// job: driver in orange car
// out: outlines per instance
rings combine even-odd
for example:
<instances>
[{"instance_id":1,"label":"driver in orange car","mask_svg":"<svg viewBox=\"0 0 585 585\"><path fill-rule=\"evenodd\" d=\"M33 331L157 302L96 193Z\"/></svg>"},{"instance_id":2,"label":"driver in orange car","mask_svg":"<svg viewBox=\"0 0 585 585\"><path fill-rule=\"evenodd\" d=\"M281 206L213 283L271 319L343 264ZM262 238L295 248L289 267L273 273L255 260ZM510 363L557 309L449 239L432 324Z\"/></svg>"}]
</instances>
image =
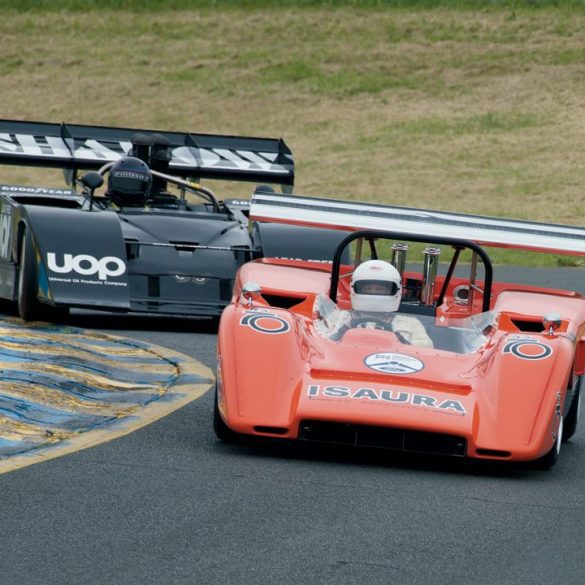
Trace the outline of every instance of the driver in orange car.
<instances>
[{"instance_id":1,"label":"driver in orange car","mask_svg":"<svg viewBox=\"0 0 585 585\"><path fill-rule=\"evenodd\" d=\"M396 334L400 341L407 344L429 347L433 347L433 343L419 319L411 315L397 313L400 305L402 289L401 276L397 269L390 263L379 260L369 260L359 265L352 274L351 291L352 311L342 311L334 328L328 337L335 341L339 340L348 329L355 328L381 329L391 331Z\"/></svg>"}]
</instances>

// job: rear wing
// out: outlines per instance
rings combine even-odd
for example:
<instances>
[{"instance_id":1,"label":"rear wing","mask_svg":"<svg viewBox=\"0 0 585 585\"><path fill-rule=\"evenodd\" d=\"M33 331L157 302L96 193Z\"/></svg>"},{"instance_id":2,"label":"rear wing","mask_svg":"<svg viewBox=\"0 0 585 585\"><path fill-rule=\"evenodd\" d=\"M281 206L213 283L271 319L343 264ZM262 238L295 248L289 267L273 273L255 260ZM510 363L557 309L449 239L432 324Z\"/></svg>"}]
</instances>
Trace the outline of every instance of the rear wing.
<instances>
[{"instance_id":1,"label":"rear wing","mask_svg":"<svg viewBox=\"0 0 585 585\"><path fill-rule=\"evenodd\" d=\"M327 199L280 195L256 192L251 199L250 219L259 221L274 222L353 231L366 229L403 232L419 236L459 238L471 241L482 245L581 256L585 256L585 228L470 215L464 214Z\"/></svg>"},{"instance_id":2,"label":"rear wing","mask_svg":"<svg viewBox=\"0 0 585 585\"><path fill-rule=\"evenodd\" d=\"M276 139L176 132L82 125L0 120L0 164L61 168L75 172L79 170L96 170L130 152L132 138L137 134L162 136L170 142L171 157L169 171L182 177L264 182L285 185L294 185L294 163L292 153L282 139Z\"/></svg>"}]
</instances>

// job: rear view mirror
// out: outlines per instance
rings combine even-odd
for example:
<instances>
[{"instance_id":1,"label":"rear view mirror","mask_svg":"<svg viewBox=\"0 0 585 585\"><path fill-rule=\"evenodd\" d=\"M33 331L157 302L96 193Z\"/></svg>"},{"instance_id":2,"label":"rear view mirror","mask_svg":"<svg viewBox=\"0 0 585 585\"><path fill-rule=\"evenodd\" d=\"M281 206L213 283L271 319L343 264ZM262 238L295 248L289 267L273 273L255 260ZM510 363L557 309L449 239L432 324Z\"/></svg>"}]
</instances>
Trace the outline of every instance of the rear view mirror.
<instances>
[{"instance_id":1,"label":"rear view mirror","mask_svg":"<svg viewBox=\"0 0 585 585\"><path fill-rule=\"evenodd\" d=\"M94 192L96 188L98 188L102 186L104 182L103 176L100 173L93 171L86 173L78 180L85 188L89 193L90 203L89 210L92 211L93 207Z\"/></svg>"},{"instance_id":2,"label":"rear view mirror","mask_svg":"<svg viewBox=\"0 0 585 585\"><path fill-rule=\"evenodd\" d=\"M246 300L249 306L254 301L261 293L261 288L259 284L253 281L249 281L245 283L242 289L242 294Z\"/></svg>"},{"instance_id":3,"label":"rear view mirror","mask_svg":"<svg viewBox=\"0 0 585 585\"><path fill-rule=\"evenodd\" d=\"M103 177L98 172L92 171L93 172L88 172L81 176L79 180L81 184L92 192L103 185L104 181Z\"/></svg>"},{"instance_id":4,"label":"rear view mirror","mask_svg":"<svg viewBox=\"0 0 585 585\"><path fill-rule=\"evenodd\" d=\"M549 336L553 336L555 331L560 327L561 323L561 318L559 314L552 312L547 314L546 314L543 320L543 325Z\"/></svg>"}]
</instances>

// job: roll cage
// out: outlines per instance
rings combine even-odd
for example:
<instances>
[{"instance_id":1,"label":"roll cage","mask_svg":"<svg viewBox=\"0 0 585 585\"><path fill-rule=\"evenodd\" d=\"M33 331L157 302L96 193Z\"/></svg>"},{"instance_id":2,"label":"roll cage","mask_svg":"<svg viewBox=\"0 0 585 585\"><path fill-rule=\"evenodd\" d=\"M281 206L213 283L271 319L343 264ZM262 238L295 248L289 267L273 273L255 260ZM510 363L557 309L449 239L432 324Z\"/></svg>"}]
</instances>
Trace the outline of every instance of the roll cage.
<instances>
[{"instance_id":1,"label":"roll cage","mask_svg":"<svg viewBox=\"0 0 585 585\"><path fill-rule=\"evenodd\" d=\"M432 257L432 252L425 256L425 265L423 269L423 277L418 290L407 299L403 298L400 309L408 312L434 314L437 307L443 303L447 291L462 251L469 250L472 254L469 273L469 302L471 306L474 291L482 292L482 307L481 312L489 312L493 280L493 269L491 261L484 249L476 243L462 239L436 236L430 237L420 236L401 232L370 230L361 230L352 233L342 240L336 249L333 260L329 298L336 304L338 297L338 289L341 276L342 259L347 256L347 249L352 242L357 241L357 251L354 263L356 267L362 260L362 251L364 243L368 246L372 259L379 259L378 240L388 240L398 242L410 242L436 245L451 246L454 252L438 295L425 299L421 295L425 288L425 284L434 285L437 259ZM478 259L483 264L484 274L484 287L482 291L477 285L477 265ZM392 259L404 279L404 267L405 255L398 262L398 254ZM431 284L428 279L433 279Z\"/></svg>"}]
</instances>

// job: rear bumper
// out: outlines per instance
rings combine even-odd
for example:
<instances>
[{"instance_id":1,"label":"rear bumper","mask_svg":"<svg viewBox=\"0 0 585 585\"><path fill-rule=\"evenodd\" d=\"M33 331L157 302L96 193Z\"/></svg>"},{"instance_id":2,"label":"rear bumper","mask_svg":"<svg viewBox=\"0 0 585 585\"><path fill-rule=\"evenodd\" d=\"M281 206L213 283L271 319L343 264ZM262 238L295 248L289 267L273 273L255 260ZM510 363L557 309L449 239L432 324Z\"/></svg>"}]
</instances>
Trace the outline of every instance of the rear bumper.
<instances>
[{"instance_id":1,"label":"rear bumper","mask_svg":"<svg viewBox=\"0 0 585 585\"><path fill-rule=\"evenodd\" d=\"M228 302L214 301L203 302L191 301L169 301L159 300L157 301L140 299L142 300L131 300L130 308L130 312L134 312L158 314L198 316L220 316L224 308L229 304Z\"/></svg>"},{"instance_id":2,"label":"rear bumper","mask_svg":"<svg viewBox=\"0 0 585 585\"><path fill-rule=\"evenodd\" d=\"M231 300L233 284L233 280L210 277L179 277L164 275L158 275L130 274L129 278L128 295L123 302L111 302L99 300L99 294L96 300L86 301L84 297L78 297L56 299L54 306L109 311L126 313L130 312L175 315L202 316L219 316Z\"/></svg>"}]
</instances>

